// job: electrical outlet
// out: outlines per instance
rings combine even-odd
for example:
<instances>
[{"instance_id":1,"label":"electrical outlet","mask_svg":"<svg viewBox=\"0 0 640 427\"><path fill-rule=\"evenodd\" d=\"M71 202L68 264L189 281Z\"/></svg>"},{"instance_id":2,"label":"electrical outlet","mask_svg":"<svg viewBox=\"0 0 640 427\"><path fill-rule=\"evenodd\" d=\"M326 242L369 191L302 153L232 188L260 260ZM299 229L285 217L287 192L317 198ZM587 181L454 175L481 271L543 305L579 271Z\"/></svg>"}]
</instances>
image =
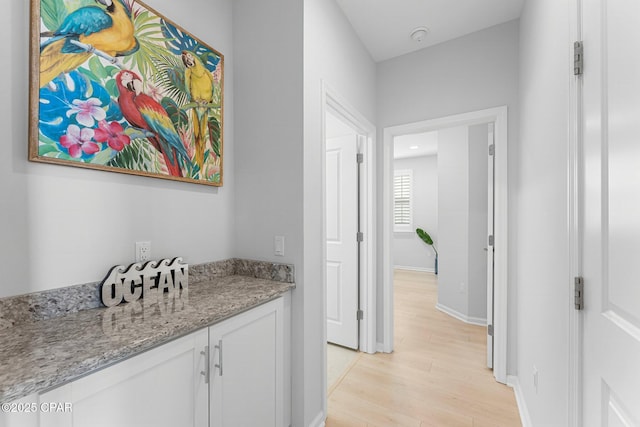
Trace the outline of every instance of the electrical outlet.
<instances>
[{"instance_id":1,"label":"electrical outlet","mask_svg":"<svg viewBox=\"0 0 640 427\"><path fill-rule=\"evenodd\" d=\"M142 242L136 242L136 262L148 262L151 258L151 241L144 241Z\"/></svg>"},{"instance_id":2,"label":"electrical outlet","mask_svg":"<svg viewBox=\"0 0 640 427\"><path fill-rule=\"evenodd\" d=\"M459 293L464 294L465 292L465 283L463 282L462 281L459 285Z\"/></svg>"},{"instance_id":3,"label":"electrical outlet","mask_svg":"<svg viewBox=\"0 0 640 427\"><path fill-rule=\"evenodd\" d=\"M539 374L537 369L534 365L532 374L533 380L533 384L536 394L538 393L538 386Z\"/></svg>"}]
</instances>

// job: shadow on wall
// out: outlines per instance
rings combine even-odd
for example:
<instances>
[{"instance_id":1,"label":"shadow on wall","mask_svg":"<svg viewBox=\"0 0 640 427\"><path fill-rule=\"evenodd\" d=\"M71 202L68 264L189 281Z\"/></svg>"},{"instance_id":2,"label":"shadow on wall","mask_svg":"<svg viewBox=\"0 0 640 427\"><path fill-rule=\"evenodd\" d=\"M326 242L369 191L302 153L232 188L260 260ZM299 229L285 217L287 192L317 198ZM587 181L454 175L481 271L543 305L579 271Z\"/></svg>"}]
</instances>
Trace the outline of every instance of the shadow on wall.
<instances>
[{"instance_id":1,"label":"shadow on wall","mask_svg":"<svg viewBox=\"0 0 640 427\"><path fill-rule=\"evenodd\" d=\"M32 291L26 287L31 281L30 247L35 237L30 235L29 225L29 186L27 156L27 136L29 72L28 65L29 40L26 25L29 21L29 3L21 0L9 0L8 11L0 20L0 32L4 40L8 40L6 52L10 54L10 60L5 62L0 81L0 92L6 95L0 101L0 113L5 123L3 140L5 149L0 159L0 260L0 266L3 276L3 283L0 287L0 297Z\"/></svg>"}]
</instances>

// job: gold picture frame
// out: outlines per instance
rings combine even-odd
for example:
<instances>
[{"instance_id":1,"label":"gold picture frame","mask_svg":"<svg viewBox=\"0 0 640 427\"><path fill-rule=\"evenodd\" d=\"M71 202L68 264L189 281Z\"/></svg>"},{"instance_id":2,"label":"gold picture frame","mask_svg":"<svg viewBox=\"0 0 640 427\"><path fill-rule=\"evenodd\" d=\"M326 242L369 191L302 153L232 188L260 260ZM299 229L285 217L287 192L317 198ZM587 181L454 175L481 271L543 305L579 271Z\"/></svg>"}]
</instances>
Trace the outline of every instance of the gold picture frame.
<instances>
[{"instance_id":1,"label":"gold picture frame","mask_svg":"<svg viewBox=\"0 0 640 427\"><path fill-rule=\"evenodd\" d=\"M224 56L152 8L137 0L31 0L31 17L29 159L33 161L94 169L215 186L223 185Z\"/></svg>"}]
</instances>

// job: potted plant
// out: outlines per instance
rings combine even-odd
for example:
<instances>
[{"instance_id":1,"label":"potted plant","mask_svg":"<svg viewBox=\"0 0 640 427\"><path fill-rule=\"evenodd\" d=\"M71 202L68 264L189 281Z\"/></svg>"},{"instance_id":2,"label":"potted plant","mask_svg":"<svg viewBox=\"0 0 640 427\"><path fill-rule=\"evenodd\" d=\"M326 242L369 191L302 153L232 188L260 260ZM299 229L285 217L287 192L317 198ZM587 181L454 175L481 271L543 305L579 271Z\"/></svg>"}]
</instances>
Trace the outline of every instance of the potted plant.
<instances>
[{"instance_id":1,"label":"potted plant","mask_svg":"<svg viewBox=\"0 0 640 427\"><path fill-rule=\"evenodd\" d=\"M436 276L438 273L438 253L432 238L431 237L427 232L420 228L417 228L416 231L417 234L423 242L432 247L435 253L435 263L434 268Z\"/></svg>"}]
</instances>

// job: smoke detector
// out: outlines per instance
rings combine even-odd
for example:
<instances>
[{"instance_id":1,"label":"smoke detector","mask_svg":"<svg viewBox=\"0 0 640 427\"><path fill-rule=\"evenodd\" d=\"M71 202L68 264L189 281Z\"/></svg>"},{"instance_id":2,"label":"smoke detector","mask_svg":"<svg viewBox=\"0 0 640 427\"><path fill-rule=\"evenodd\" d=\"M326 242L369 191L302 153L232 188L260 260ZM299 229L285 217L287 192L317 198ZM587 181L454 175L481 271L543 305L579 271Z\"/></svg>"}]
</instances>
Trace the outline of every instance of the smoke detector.
<instances>
[{"instance_id":1,"label":"smoke detector","mask_svg":"<svg viewBox=\"0 0 640 427\"><path fill-rule=\"evenodd\" d=\"M429 32L429 29L426 27L418 27L411 31L410 36L411 39L418 43L422 42Z\"/></svg>"}]
</instances>

